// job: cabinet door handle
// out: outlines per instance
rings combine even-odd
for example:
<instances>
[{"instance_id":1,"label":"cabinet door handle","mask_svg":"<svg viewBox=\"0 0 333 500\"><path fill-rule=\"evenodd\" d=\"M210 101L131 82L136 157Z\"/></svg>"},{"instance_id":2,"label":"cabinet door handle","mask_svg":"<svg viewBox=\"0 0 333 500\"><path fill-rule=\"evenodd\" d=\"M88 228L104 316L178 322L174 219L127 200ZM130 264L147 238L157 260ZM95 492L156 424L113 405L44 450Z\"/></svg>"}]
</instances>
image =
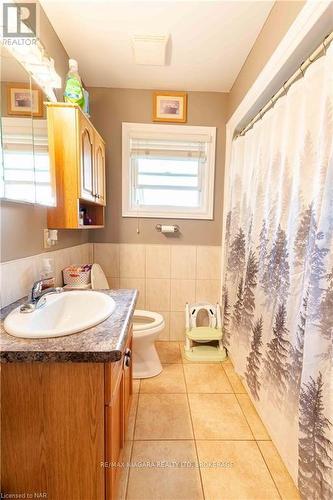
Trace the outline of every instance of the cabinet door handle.
<instances>
[{"instance_id":1,"label":"cabinet door handle","mask_svg":"<svg viewBox=\"0 0 333 500\"><path fill-rule=\"evenodd\" d=\"M129 368L131 364L131 357L127 355L125 355L124 360L124 364L126 368Z\"/></svg>"}]
</instances>

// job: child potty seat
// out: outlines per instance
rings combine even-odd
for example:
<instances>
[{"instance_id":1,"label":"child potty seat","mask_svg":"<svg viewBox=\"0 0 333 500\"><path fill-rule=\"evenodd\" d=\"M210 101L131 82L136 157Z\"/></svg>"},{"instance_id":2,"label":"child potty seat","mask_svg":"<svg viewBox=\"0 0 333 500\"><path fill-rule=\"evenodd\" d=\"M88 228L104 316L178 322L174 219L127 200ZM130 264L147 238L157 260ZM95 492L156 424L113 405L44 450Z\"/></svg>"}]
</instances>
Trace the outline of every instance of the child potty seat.
<instances>
[{"instance_id":1,"label":"child potty seat","mask_svg":"<svg viewBox=\"0 0 333 500\"><path fill-rule=\"evenodd\" d=\"M186 313L185 352L185 356L188 360L208 362L218 362L223 361L226 357L226 352L222 342L222 328L220 306L219 304L202 303L192 304L193 305L186 304L185 315ZM201 311L206 311L209 321L209 326L197 326L197 322L198 316ZM218 345L211 345L212 341L216 341ZM201 345L194 345L198 343Z\"/></svg>"},{"instance_id":2,"label":"child potty seat","mask_svg":"<svg viewBox=\"0 0 333 500\"><path fill-rule=\"evenodd\" d=\"M197 326L197 317L199 313L203 310L207 312L209 320L209 327L212 328L216 328L217 324L217 315L216 306L215 306L211 304L199 303L188 307L190 308L189 313L190 314L189 318L190 328L196 328Z\"/></svg>"}]
</instances>

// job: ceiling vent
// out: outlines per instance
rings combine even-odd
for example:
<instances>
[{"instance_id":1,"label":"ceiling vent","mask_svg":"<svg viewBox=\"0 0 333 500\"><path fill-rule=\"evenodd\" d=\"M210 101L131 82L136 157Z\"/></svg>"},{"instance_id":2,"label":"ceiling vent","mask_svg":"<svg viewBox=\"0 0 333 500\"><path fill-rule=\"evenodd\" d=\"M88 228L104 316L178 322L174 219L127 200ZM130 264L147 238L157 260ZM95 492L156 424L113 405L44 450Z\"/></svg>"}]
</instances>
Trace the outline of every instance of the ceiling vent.
<instances>
[{"instance_id":1,"label":"ceiling vent","mask_svg":"<svg viewBox=\"0 0 333 500\"><path fill-rule=\"evenodd\" d=\"M169 35L134 35L132 39L134 58L135 64L146 65L162 66L166 64L166 51Z\"/></svg>"}]
</instances>

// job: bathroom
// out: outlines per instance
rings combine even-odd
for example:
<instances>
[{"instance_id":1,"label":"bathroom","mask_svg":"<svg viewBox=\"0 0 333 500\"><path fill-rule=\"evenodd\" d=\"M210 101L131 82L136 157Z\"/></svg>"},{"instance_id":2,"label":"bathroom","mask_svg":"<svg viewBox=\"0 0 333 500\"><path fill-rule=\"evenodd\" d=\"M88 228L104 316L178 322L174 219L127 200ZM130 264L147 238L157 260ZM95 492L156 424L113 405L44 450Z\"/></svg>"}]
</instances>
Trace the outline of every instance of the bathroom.
<instances>
[{"instance_id":1,"label":"bathroom","mask_svg":"<svg viewBox=\"0 0 333 500\"><path fill-rule=\"evenodd\" d=\"M1 498L46 498L52 500L200 500L327 500L333 498L333 402L332 397L333 279L333 1L266 0L146 1L43 0L22 2L8 1L1 6L1 170L0 174L1 284Z\"/></svg>"}]
</instances>

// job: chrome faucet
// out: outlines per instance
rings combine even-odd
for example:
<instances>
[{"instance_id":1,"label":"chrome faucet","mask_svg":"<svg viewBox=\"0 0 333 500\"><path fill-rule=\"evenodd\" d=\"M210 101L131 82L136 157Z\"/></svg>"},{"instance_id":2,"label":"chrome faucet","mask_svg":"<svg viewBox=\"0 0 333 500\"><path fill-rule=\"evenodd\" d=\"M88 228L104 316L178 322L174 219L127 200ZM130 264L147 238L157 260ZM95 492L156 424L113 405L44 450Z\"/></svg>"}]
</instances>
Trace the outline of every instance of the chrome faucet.
<instances>
[{"instance_id":1,"label":"chrome faucet","mask_svg":"<svg viewBox=\"0 0 333 500\"><path fill-rule=\"evenodd\" d=\"M33 285L29 297L28 301L20 307L20 313L30 313L46 304L46 296L50 294L57 294L63 292L63 288L61 287L50 288L42 289L43 284L44 280L37 280Z\"/></svg>"}]
</instances>

